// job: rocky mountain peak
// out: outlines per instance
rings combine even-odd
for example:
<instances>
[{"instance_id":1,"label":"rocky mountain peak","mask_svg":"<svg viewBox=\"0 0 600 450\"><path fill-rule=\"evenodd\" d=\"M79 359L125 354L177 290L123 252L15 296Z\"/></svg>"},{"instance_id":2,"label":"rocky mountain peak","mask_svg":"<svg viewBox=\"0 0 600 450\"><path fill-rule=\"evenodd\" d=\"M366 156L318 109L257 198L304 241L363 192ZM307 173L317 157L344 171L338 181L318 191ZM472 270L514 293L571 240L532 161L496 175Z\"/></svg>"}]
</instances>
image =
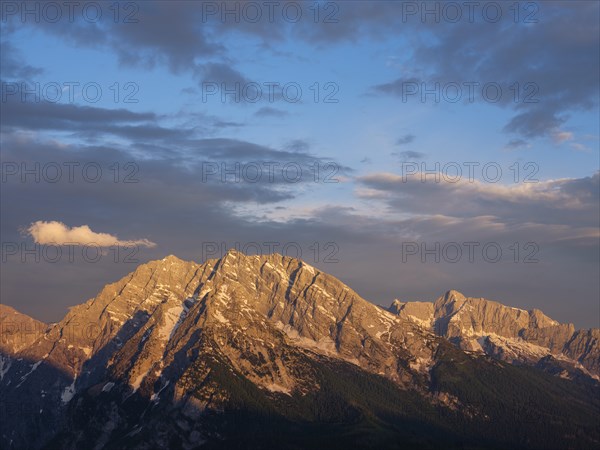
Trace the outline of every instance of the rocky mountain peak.
<instances>
[{"instance_id":1,"label":"rocky mountain peak","mask_svg":"<svg viewBox=\"0 0 600 450\"><path fill-rule=\"evenodd\" d=\"M460 308L467 299L467 297L460 292L456 290L448 290L445 294L438 298L435 303L436 308L444 308L449 307Z\"/></svg>"},{"instance_id":2,"label":"rocky mountain peak","mask_svg":"<svg viewBox=\"0 0 600 450\"><path fill-rule=\"evenodd\" d=\"M453 289L451 289L446 292L443 296L444 301L447 302L461 302L467 299L465 295L458 291Z\"/></svg>"},{"instance_id":3,"label":"rocky mountain peak","mask_svg":"<svg viewBox=\"0 0 600 450\"><path fill-rule=\"evenodd\" d=\"M93 396L111 395L112 401L125 403L130 398L151 402L153 408L168 403L194 416L207 409L221 410L237 392L253 392L253 397L277 398L278 405L296 398L314 398L327 380L320 371L325 364L384 379L390 389L417 392L429 402L441 402L456 409L456 401L444 393L431 394L438 360L450 352L450 363L460 354L464 364L485 364L484 353L509 362L542 364L547 369L568 373L575 364L592 374L600 373L599 330L574 332L573 326L561 325L536 310L529 312L480 298L470 298L452 289L432 303L395 300L387 310L365 300L343 282L297 259L275 254L255 256L231 250L221 257L200 264L170 256L143 264L117 282L106 285L96 297L71 309L62 321L53 324L23 346L0 346L0 384L13 399L44 389L45 395L35 403L59 416L78 392ZM11 309L0 307L0 321L28 322L34 320ZM15 437L27 441L30 426L37 426L33 418Z\"/></svg>"},{"instance_id":4,"label":"rocky mountain peak","mask_svg":"<svg viewBox=\"0 0 600 450\"><path fill-rule=\"evenodd\" d=\"M543 358L557 358L568 359L572 368L588 371L590 375L600 378L600 362L598 358L600 351L600 343L594 337L600 330L586 330L576 331L573 324L561 324L547 316L538 309L526 310L508 306L488 299L467 297L455 290L450 290L433 303L394 301L388 310L404 320L418 324L453 342L464 350L480 353L486 353L510 362L535 364Z\"/></svg>"},{"instance_id":5,"label":"rocky mountain peak","mask_svg":"<svg viewBox=\"0 0 600 450\"><path fill-rule=\"evenodd\" d=\"M398 316L401 320L415 323L420 325L430 331L432 328L434 316L434 305L430 302L421 302L419 301L403 302L397 299L396 298L388 310L392 313Z\"/></svg>"},{"instance_id":6,"label":"rocky mountain peak","mask_svg":"<svg viewBox=\"0 0 600 450\"><path fill-rule=\"evenodd\" d=\"M530 321L531 327L536 328L545 328L560 325L558 322L545 315L541 310L535 308L529 311ZM568 324L572 327L574 325Z\"/></svg>"}]
</instances>

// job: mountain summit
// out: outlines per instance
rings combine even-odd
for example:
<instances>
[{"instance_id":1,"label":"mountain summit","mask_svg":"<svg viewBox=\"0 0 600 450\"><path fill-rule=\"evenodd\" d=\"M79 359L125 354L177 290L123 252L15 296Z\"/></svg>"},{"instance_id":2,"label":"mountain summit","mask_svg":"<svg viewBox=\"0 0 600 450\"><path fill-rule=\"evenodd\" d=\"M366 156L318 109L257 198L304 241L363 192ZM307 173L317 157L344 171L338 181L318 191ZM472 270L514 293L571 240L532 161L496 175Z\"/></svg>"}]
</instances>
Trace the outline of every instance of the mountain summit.
<instances>
[{"instance_id":1,"label":"mountain summit","mask_svg":"<svg viewBox=\"0 0 600 450\"><path fill-rule=\"evenodd\" d=\"M230 250L224 257L199 264L171 256L139 266L133 273L104 288L96 297L74 308L57 324L45 325L4 306L1 312L0 383L4 414L0 429L3 448L361 448L463 448L470 445L480 448L552 448L552 444L572 448L587 448L600 442L598 393L600 372L599 329L575 331L573 325L562 325L536 310L524 311L484 299L470 298L451 290L434 303L395 301L388 310L370 303L339 280L299 260L279 255L249 256Z\"/></svg>"},{"instance_id":2,"label":"mountain summit","mask_svg":"<svg viewBox=\"0 0 600 450\"><path fill-rule=\"evenodd\" d=\"M480 298L466 297L458 291L450 290L433 303L423 302L411 302L403 303L396 299L388 310L406 321L416 323L454 343L463 350L487 354L511 363L536 364L543 360L556 359L564 365L561 375L567 377L581 372L600 381L600 329L576 330L572 324L561 324L545 315L542 311L535 309L528 311L503 305L497 302Z\"/></svg>"}]
</instances>

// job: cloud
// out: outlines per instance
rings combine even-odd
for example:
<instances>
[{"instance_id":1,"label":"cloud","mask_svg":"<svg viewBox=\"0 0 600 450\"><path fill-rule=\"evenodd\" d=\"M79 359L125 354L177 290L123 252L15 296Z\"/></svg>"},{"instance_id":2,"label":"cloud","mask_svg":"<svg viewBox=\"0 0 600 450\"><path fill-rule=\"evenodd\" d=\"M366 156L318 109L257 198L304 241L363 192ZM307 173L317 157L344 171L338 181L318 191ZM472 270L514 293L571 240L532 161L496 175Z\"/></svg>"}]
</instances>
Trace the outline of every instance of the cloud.
<instances>
[{"instance_id":1,"label":"cloud","mask_svg":"<svg viewBox=\"0 0 600 450\"><path fill-rule=\"evenodd\" d=\"M46 101L23 101L17 96L10 95L3 104L2 130L12 129L47 130L65 131L90 136L106 133L133 139L150 138L154 139L181 136L181 131L164 128L157 124L158 117L155 113L147 112L134 112L124 108L112 109L72 104L53 103Z\"/></svg>"},{"instance_id":2,"label":"cloud","mask_svg":"<svg viewBox=\"0 0 600 450\"><path fill-rule=\"evenodd\" d=\"M551 133L552 138L555 143L560 144L567 141L573 140L574 136L572 132L571 132L556 130Z\"/></svg>"},{"instance_id":3,"label":"cloud","mask_svg":"<svg viewBox=\"0 0 600 450\"><path fill-rule=\"evenodd\" d=\"M500 86L503 93L499 101L487 103L515 111L503 130L527 138L551 136L568 118L569 112L596 109L599 87L597 80L600 76L598 27L599 2L539 2L538 24L513 23L508 4L503 5L502 19L494 25L478 20L458 26L444 21L402 24L406 33L412 33L410 54L400 64L402 72L390 81L372 86L373 91L402 97L406 83L425 83L431 87L435 82L448 83L478 82L481 86L492 81ZM398 17L400 6L394 2L376 3L391 17ZM364 10L363 29L370 18L381 17L382 12ZM475 89L476 101L485 101L481 89ZM389 22L383 20L380 25L382 34ZM407 71L406 67L419 68L418 74ZM569 30L573 23L577 23L577 34ZM354 14L344 21L359 20ZM422 97L417 94L409 97L417 101ZM354 23L346 23L349 28ZM475 35L478 39L469 39Z\"/></svg>"},{"instance_id":4,"label":"cloud","mask_svg":"<svg viewBox=\"0 0 600 450\"><path fill-rule=\"evenodd\" d=\"M139 65L150 67L160 64L165 65L174 73L180 73L187 70L198 71L197 59L220 56L224 51L223 45L218 42L212 42L208 37L207 28L201 18L201 6L185 2L172 4L164 2L140 2L135 17L137 23L129 23L125 26L104 22L111 30L106 30L108 38L97 37L95 41L87 45L96 45L101 44L113 47L119 57L120 62L125 65ZM60 23L46 28L53 33L60 33Z\"/></svg>"},{"instance_id":5,"label":"cloud","mask_svg":"<svg viewBox=\"0 0 600 450\"><path fill-rule=\"evenodd\" d=\"M1 75L4 81L12 79L27 79L34 76L38 76L43 73L43 69L26 64L23 60L20 53L9 41L0 41L0 61Z\"/></svg>"},{"instance_id":6,"label":"cloud","mask_svg":"<svg viewBox=\"0 0 600 450\"><path fill-rule=\"evenodd\" d=\"M107 233L96 233L87 225L78 226L70 228L62 222L54 221L36 221L27 228L26 232L33 237L36 244L73 245L94 245L102 247L109 247L117 245L130 247L135 246L139 246L152 248L157 245L147 239L131 240L120 240L117 237Z\"/></svg>"},{"instance_id":7,"label":"cloud","mask_svg":"<svg viewBox=\"0 0 600 450\"><path fill-rule=\"evenodd\" d=\"M506 222L515 223L531 223L566 226L565 230L591 229L597 225L600 201L600 175L597 171L593 176L575 179L571 178L506 185L498 183L470 180L466 174L454 179L455 173L449 174L440 173L437 179L431 174L420 173L399 175L392 173L373 173L358 178L360 185L368 190L368 198L373 198L376 190L392 212L398 211L418 215L441 215L458 218L471 218L483 216L495 216Z\"/></svg>"},{"instance_id":8,"label":"cloud","mask_svg":"<svg viewBox=\"0 0 600 450\"><path fill-rule=\"evenodd\" d=\"M240 85L242 89L246 85L251 82L243 76L240 72L231 67L231 65L222 63L208 63L203 65L200 70L203 82L210 83L217 83L220 87L223 83L228 90L233 89L236 85ZM253 98L255 93L256 92L248 93L248 97Z\"/></svg>"},{"instance_id":9,"label":"cloud","mask_svg":"<svg viewBox=\"0 0 600 450\"><path fill-rule=\"evenodd\" d=\"M257 117L280 117L278 118L284 117L290 115L286 111L279 109L271 107L265 107L261 108L253 114Z\"/></svg>"},{"instance_id":10,"label":"cloud","mask_svg":"<svg viewBox=\"0 0 600 450\"><path fill-rule=\"evenodd\" d=\"M520 148L529 148L530 146L526 140L520 139L511 139L505 146L506 149L513 150Z\"/></svg>"},{"instance_id":11,"label":"cloud","mask_svg":"<svg viewBox=\"0 0 600 450\"><path fill-rule=\"evenodd\" d=\"M244 127L245 125L246 124L240 122L228 121L217 120L212 124L217 128L235 128Z\"/></svg>"},{"instance_id":12,"label":"cloud","mask_svg":"<svg viewBox=\"0 0 600 450\"><path fill-rule=\"evenodd\" d=\"M589 148L584 145L580 143L571 143L570 146L573 149L577 151L584 152L589 152L590 150Z\"/></svg>"},{"instance_id":13,"label":"cloud","mask_svg":"<svg viewBox=\"0 0 600 450\"><path fill-rule=\"evenodd\" d=\"M415 136L411 134L408 134L401 137L396 141L396 145L400 146L405 145L411 143L415 140Z\"/></svg>"},{"instance_id":14,"label":"cloud","mask_svg":"<svg viewBox=\"0 0 600 450\"><path fill-rule=\"evenodd\" d=\"M307 141L300 139L295 139L286 144L286 148L293 152L300 152L300 153L308 151L310 147L310 145Z\"/></svg>"},{"instance_id":15,"label":"cloud","mask_svg":"<svg viewBox=\"0 0 600 450\"><path fill-rule=\"evenodd\" d=\"M403 77L394 80L390 82L386 83L379 84L372 87L374 91L386 94L392 94L401 97L408 97L408 91L407 86L421 85L421 80L417 78L413 77L407 78ZM405 98L402 99L405 101Z\"/></svg>"},{"instance_id":16,"label":"cloud","mask_svg":"<svg viewBox=\"0 0 600 450\"><path fill-rule=\"evenodd\" d=\"M376 91L401 95L403 82L461 82L498 83L505 94L495 105L513 110L515 115L506 123L505 131L529 138L547 136L567 120L568 113L597 107L599 69L598 26L599 2L542 2L536 4L535 23L514 20L514 13L509 3L503 4L499 23L489 23L480 9L473 20L464 8L460 25L429 17L422 21L419 13L407 19L402 2L356 2L336 3L338 21L334 24L323 22L313 23L307 10L301 23L293 24L284 20L267 20L269 15L265 14L255 23L231 17L225 21L219 13L205 18L202 2L184 2L173 5L162 2L140 2L136 22L122 26L104 20L101 25L78 22L68 24L65 17L57 23L36 24L37 28L60 37L66 41L93 48L108 48L116 53L122 64L146 67L165 66L175 73L189 72L199 79L217 82L247 82L249 78L235 69L235 39L240 35L258 41L258 47L275 52L272 43L286 40L333 45L364 40L384 41L398 35L398 20L402 22L400 37L407 40L410 51L395 65L403 72L372 88ZM14 27L15 17L9 19L8 28ZM577 33L572 32L572 23L577 23Z\"/></svg>"},{"instance_id":17,"label":"cloud","mask_svg":"<svg viewBox=\"0 0 600 450\"><path fill-rule=\"evenodd\" d=\"M530 108L525 112L515 115L503 128L504 132L518 134L527 138L534 138L550 134L552 138L557 129L567 121L567 116L558 116L555 108L539 107Z\"/></svg>"},{"instance_id":18,"label":"cloud","mask_svg":"<svg viewBox=\"0 0 600 450\"><path fill-rule=\"evenodd\" d=\"M338 177L353 170L331 159L306 152L272 148L242 140L217 138L205 139L180 139L169 142L89 145L41 139L28 132L7 132L2 135L2 162L23 162L30 169L37 163L42 167L49 163L62 167L62 176L52 189L40 191L38 183L21 183L20 175L8 176L2 187L2 210L12 211L3 222L3 231L53 215L56 210L64 212L70 210L72 204L85 205L78 213L62 218L68 224L74 220L84 222L92 215L95 224L107 227L116 216L119 220L118 232L129 235L137 232L141 223L145 223L148 212L156 220L154 211L157 205L167 205L177 211L172 217L183 214L188 217L190 208L211 212L212 217L219 214L230 215L233 205L247 204L254 207L303 197L305 190L313 190L325 185L315 182L314 168L317 163L323 167L322 177L331 172L325 166L332 163L339 168ZM128 171L123 166L132 161L138 169L135 183L113 182L115 162L119 164L121 182ZM101 168L102 176L98 182L89 183L82 176L82 169L88 162ZM71 162L79 163L74 170L74 182L70 184L66 167ZM96 210L115 211L115 216L105 215L101 218L96 216ZM257 164L261 171L260 179L255 180ZM301 169L301 178L296 180L296 169ZM29 210L23 205L34 205Z\"/></svg>"},{"instance_id":19,"label":"cloud","mask_svg":"<svg viewBox=\"0 0 600 450\"><path fill-rule=\"evenodd\" d=\"M145 111L135 112L125 108L114 109L83 105L56 103L45 101L21 101L18 95L8 95L2 106L3 116L1 127L3 131L12 131L22 129L37 131L44 130L67 132L75 136L88 139L104 139L117 137L127 139L137 143L148 142L165 142L182 141L191 136L210 135L224 129L245 127L245 124L237 121L225 120L216 116L200 113L179 112L172 117L181 120L179 124L165 126L161 123L171 117Z\"/></svg>"},{"instance_id":20,"label":"cloud","mask_svg":"<svg viewBox=\"0 0 600 450\"><path fill-rule=\"evenodd\" d=\"M426 154L421 152L413 151L404 151L400 152L393 152L392 155L398 156L400 157L402 161L417 160L424 159L426 156Z\"/></svg>"}]
</instances>

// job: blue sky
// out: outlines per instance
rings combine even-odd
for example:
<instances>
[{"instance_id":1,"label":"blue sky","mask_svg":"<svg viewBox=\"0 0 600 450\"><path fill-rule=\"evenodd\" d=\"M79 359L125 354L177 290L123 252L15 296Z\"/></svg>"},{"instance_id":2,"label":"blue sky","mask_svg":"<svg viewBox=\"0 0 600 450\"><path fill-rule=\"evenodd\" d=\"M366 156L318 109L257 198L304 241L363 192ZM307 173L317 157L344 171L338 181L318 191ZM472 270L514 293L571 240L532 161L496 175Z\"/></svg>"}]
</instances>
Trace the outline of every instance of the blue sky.
<instances>
[{"instance_id":1,"label":"blue sky","mask_svg":"<svg viewBox=\"0 0 600 450\"><path fill-rule=\"evenodd\" d=\"M599 8L596 2L517 2L521 16L515 21L513 3L483 2L502 9L502 18L493 24L476 9L472 23L464 9L460 22L416 14L403 21L402 8L424 8L424 2L356 2L290 2L304 14L296 24L276 14L270 23L264 2L256 2L264 18L255 24L245 15L203 18L206 8L222 8L223 2L119 2L121 13L132 11L133 23L114 22L109 2L99 2L103 18L89 22L77 9L73 23L66 16L54 24L33 1L26 7L39 9L39 17L21 15L21 1L2 9L2 171L2 300L42 320L58 320L68 306L81 302L136 266L106 257L97 263L22 259L10 246L56 243L75 227L89 226L78 246L100 241L99 233L109 234L116 243L137 243L139 263L173 253L185 259L201 260L203 243L297 242L306 260L313 242L337 244L337 262L309 261L340 278L369 300L387 306L394 298L432 300L450 288L525 308L538 308L557 319L587 327L599 325L598 282L599 59ZM505 253L500 261L421 262L419 254L403 261L402 243L416 242L431 246L466 242L497 243ZM95 162L105 169L99 184L78 177L74 182L20 182L19 175L9 175L12 165L58 162ZM222 183L218 174L202 182L202 164L231 167L248 162L290 164L303 168L302 180L292 184L277 173L274 181ZM68 83L95 83L103 89L98 101L89 101L76 86L73 100L65 92L57 103L42 94L37 102L13 92L24 84L51 87ZM208 85L245 88L254 82L264 88L261 102L221 101L220 93L202 97ZM401 179L407 167L431 170L449 163L466 169L458 183L417 174ZM278 95L269 102L266 83L301 86L300 101L293 103ZM135 162L137 183L111 183L111 166ZM429 95L423 103L418 93L402 99L402 91L440 84L440 101ZM500 86L503 97L495 103L482 98L480 85ZM486 163L501 168L504 177L493 183L480 170ZM523 263L527 242L539 246L537 263ZM333 23L314 22L312 14L317 6L321 12L334 12ZM463 88L457 103L442 95L454 86ZM468 100L466 83L478 83L473 101ZM474 181L467 180L466 163L476 164ZM338 183L321 182L332 166ZM320 166L321 179L314 183L313 164ZM523 176L534 173L536 183L523 183ZM517 242L520 251L515 264L511 247ZM445 8L444 3L426 2L426 8ZM514 101L515 83L519 83L519 97Z\"/></svg>"}]
</instances>

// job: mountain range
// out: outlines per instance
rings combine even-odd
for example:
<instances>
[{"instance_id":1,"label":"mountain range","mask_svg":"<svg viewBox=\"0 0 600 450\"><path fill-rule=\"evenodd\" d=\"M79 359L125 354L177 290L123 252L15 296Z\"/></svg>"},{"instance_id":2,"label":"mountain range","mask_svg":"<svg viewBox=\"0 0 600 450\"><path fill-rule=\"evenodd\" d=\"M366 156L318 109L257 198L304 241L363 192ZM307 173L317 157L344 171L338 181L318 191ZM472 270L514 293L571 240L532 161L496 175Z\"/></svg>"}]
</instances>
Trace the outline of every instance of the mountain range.
<instances>
[{"instance_id":1,"label":"mountain range","mask_svg":"<svg viewBox=\"0 0 600 450\"><path fill-rule=\"evenodd\" d=\"M464 449L587 449L600 447L600 329L576 330L572 324L561 324L538 310L527 311L482 298L469 298L452 289L433 302L394 302L386 309L365 300L339 280L300 260L276 254L253 256L230 250L224 257L199 264L171 256L144 264L117 282L105 286L97 296L72 308L59 323L46 324L0 304L0 444L5 449L156 449L264 448L269 449L367 448Z\"/></svg>"}]
</instances>

